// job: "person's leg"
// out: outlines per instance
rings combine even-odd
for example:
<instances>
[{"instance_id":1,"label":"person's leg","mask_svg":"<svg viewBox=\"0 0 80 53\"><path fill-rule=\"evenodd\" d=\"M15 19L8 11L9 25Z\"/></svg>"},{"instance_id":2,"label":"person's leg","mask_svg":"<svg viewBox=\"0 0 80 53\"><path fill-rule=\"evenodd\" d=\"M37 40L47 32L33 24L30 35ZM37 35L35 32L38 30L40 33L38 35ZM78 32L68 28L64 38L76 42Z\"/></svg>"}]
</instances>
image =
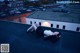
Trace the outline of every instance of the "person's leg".
<instances>
[{"instance_id":1,"label":"person's leg","mask_svg":"<svg viewBox=\"0 0 80 53\"><path fill-rule=\"evenodd\" d=\"M33 26L31 26L27 29L27 33L29 31L33 31Z\"/></svg>"}]
</instances>

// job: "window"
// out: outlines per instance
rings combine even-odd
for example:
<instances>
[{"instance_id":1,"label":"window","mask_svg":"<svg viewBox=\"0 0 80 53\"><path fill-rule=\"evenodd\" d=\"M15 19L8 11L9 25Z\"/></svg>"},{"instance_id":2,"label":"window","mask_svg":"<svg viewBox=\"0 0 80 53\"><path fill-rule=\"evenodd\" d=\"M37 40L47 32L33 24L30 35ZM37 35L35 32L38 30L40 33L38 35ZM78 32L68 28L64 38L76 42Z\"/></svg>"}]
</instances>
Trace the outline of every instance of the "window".
<instances>
[{"instance_id":1,"label":"window","mask_svg":"<svg viewBox=\"0 0 80 53\"><path fill-rule=\"evenodd\" d=\"M63 25L63 29L65 29L65 25Z\"/></svg>"},{"instance_id":2,"label":"window","mask_svg":"<svg viewBox=\"0 0 80 53\"><path fill-rule=\"evenodd\" d=\"M36 23L35 21L34 23Z\"/></svg>"},{"instance_id":3,"label":"window","mask_svg":"<svg viewBox=\"0 0 80 53\"><path fill-rule=\"evenodd\" d=\"M53 27L53 24L51 24L51 27Z\"/></svg>"},{"instance_id":4,"label":"window","mask_svg":"<svg viewBox=\"0 0 80 53\"><path fill-rule=\"evenodd\" d=\"M41 26L41 22L39 22L40 27Z\"/></svg>"},{"instance_id":5,"label":"window","mask_svg":"<svg viewBox=\"0 0 80 53\"><path fill-rule=\"evenodd\" d=\"M57 25L56 28L59 28L59 25Z\"/></svg>"},{"instance_id":6,"label":"window","mask_svg":"<svg viewBox=\"0 0 80 53\"><path fill-rule=\"evenodd\" d=\"M80 28L78 26L76 30L77 31L79 31Z\"/></svg>"},{"instance_id":7,"label":"window","mask_svg":"<svg viewBox=\"0 0 80 53\"><path fill-rule=\"evenodd\" d=\"M31 26L32 25L32 21L30 21Z\"/></svg>"}]
</instances>

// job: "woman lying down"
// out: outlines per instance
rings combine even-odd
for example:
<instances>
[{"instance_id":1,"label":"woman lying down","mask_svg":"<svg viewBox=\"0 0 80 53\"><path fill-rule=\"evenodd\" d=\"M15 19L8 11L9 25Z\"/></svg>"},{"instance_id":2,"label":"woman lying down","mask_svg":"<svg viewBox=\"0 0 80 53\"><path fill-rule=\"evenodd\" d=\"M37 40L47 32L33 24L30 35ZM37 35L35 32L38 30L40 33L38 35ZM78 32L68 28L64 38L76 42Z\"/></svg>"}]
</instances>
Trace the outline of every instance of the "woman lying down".
<instances>
[{"instance_id":1,"label":"woman lying down","mask_svg":"<svg viewBox=\"0 0 80 53\"><path fill-rule=\"evenodd\" d=\"M31 31L35 31L36 33L40 35L44 35L44 38L51 36L56 36L57 38L61 37L61 34L58 32L53 32L50 30L43 30L39 25L35 23L36 24L34 24L27 29L27 32Z\"/></svg>"}]
</instances>

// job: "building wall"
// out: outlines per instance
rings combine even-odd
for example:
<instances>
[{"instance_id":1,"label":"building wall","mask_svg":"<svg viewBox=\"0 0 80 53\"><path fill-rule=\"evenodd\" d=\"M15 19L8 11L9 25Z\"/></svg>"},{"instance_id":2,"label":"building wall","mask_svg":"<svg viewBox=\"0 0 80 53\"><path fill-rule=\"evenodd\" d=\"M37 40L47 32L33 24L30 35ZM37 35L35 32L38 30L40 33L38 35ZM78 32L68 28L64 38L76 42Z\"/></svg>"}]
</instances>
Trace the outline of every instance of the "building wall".
<instances>
[{"instance_id":1,"label":"building wall","mask_svg":"<svg viewBox=\"0 0 80 53\"><path fill-rule=\"evenodd\" d=\"M53 24L52 28L57 28L57 24L58 26L59 24L58 29L63 29L63 26L65 26L65 27L64 31L65 30L75 31L80 32L80 24L75 23L71 23L63 22L55 21L43 20L38 19L26 18L26 24L31 24L32 21L32 24L36 22L37 23L39 24L41 21L41 25L43 22L50 22L48 23ZM77 30L77 28L79 28L78 31Z\"/></svg>"}]
</instances>

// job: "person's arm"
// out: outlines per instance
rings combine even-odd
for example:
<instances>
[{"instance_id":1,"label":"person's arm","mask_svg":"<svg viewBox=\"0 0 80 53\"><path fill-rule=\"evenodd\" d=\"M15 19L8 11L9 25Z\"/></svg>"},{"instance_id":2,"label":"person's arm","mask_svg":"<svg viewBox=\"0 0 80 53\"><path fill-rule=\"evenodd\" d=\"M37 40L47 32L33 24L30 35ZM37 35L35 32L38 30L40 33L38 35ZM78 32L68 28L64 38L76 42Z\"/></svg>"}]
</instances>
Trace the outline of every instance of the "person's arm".
<instances>
[{"instance_id":1,"label":"person's arm","mask_svg":"<svg viewBox=\"0 0 80 53\"><path fill-rule=\"evenodd\" d=\"M33 28L33 24L32 26L30 26L27 30L27 32Z\"/></svg>"},{"instance_id":2,"label":"person's arm","mask_svg":"<svg viewBox=\"0 0 80 53\"><path fill-rule=\"evenodd\" d=\"M53 35L54 35L58 38L62 36L61 35L60 32L54 32Z\"/></svg>"}]
</instances>

